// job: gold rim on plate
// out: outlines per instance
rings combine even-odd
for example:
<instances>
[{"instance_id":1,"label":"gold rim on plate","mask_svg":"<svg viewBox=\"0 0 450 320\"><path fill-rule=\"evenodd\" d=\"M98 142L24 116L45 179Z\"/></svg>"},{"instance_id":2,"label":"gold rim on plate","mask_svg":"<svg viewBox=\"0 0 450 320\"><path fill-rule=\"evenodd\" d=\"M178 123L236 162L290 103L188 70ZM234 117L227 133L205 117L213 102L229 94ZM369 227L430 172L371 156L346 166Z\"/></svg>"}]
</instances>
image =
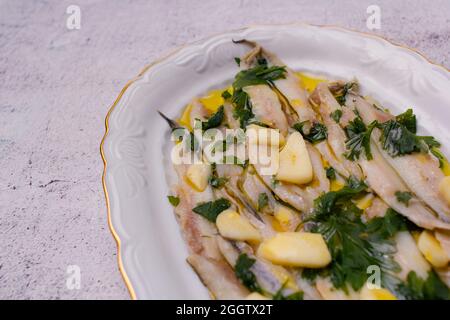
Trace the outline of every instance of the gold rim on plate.
<instances>
[{"instance_id":1,"label":"gold rim on plate","mask_svg":"<svg viewBox=\"0 0 450 320\"><path fill-rule=\"evenodd\" d=\"M101 141L100 148L100 152L104 165L102 177L102 183L106 201L108 226L117 245L117 256L119 269L132 300L136 300L136 293L123 266L123 262L121 256L121 240L114 228L111 218L109 195L106 187L105 176L106 176L107 162L104 153L103 146L109 130L109 117L112 112L129 86L139 79L153 66L165 60L184 48L193 44L204 41L219 35L231 32L239 32L253 27L288 26L310 26L331 29L337 29L342 31L351 32L363 35L367 37L384 40L394 46L409 50L420 56L430 64L440 67L445 71L450 72L450 69L432 61L415 49L401 44L396 43L381 36L333 25L319 25L303 23L293 23L289 24L272 24L252 25L242 28L216 34L210 36L194 42L180 46L166 55L145 66L136 77L127 82L108 111L105 120L105 133Z\"/></svg>"}]
</instances>

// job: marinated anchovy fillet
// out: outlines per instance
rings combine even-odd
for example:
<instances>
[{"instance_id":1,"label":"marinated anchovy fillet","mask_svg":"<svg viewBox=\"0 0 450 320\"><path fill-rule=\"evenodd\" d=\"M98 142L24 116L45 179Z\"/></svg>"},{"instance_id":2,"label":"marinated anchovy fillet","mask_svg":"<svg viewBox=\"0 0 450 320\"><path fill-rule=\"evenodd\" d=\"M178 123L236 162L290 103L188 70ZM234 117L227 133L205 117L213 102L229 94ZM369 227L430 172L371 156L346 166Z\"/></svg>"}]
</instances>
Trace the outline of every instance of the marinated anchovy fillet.
<instances>
[{"instance_id":1,"label":"marinated anchovy fillet","mask_svg":"<svg viewBox=\"0 0 450 320\"><path fill-rule=\"evenodd\" d=\"M237 42L250 46L249 52L237 60L236 75L229 87L195 98L186 106L178 120L172 120L161 113L176 138L172 155L184 155L174 165L177 181L171 189L168 199L174 210L189 253L187 261L215 299L263 299L286 300L319 299L360 300L411 299L450 299L450 270L450 177L446 177L442 166L446 161L435 138L416 135L416 118L411 109L398 116L392 115L370 99L359 95L356 81L347 82L318 79L295 72L275 55L254 42L244 40Z\"/></svg>"},{"instance_id":2,"label":"marinated anchovy fillet","mask_svg":"<svg viewBox=\"0 0 450 320\"><path fill-rule=\"evenodd\" d=\"M332 150L336 156L344 166L348 174L358 178L362 177L361 169L356 164L345 157L346 149L345 145L346 137L344 132L337 122L330 115L337 110L340 110L341 108L328 88L327 83L321 83L311 95L310 99L314 104L321 115L324 122L328 130L328 142Z\"/></svg>"},{"instance_id":3,"label":"marinated anchovy fillet","mask_svg":"<svg viewBox=\"0 0 450 320\"><path fill-rule=\"evenodd\" d=\"M387 150L383 147L380 141L383 129L375 128L372 134L372 138L383 156L389 163L399 174L412 192L419 197L439 215L445 222L450 222L450 206L439 193L439 184L445 176L439 166L439 161L430 152L424 152L407 154L400 156L391 156ZM380 123L385 123L390 120L395 120L393 116L376 108L361 97L354 95L350 95L349 99L353 102L361 117L366 124L376 121Z\"/></svg>"}]
</instances>

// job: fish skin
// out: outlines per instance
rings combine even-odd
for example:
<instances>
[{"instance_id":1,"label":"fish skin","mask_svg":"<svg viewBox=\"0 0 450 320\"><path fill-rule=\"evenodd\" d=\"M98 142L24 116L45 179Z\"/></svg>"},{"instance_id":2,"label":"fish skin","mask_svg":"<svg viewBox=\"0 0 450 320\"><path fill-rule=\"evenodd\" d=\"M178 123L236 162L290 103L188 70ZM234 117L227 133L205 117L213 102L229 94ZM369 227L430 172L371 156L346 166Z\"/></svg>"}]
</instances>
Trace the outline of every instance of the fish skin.
<instances>
[{"instance_id":1,"label":"fish skin","mask_svg":"<svg viewBox=\"0 0 450 320\"><path fill-rule=\"evenodd\" d=\"M210 187L206 188L206 190L202 192L196 192L185 180L188 165L176 165L175 170L178 176L179 182L176 187L175 191L181 201L175 209L175 210L182 232L187 244L188 244L189 253L201 255L215 259L220 259L220 254L214 240L211 240L217 232L215 225L201 216L191 210L199 203L214 200L212 191Z\"/></svg>"},{"instance_id":2,"label":"fish skin","mask_svg":"<svg viewBox=\"0 0 450 320\"><path fill-rule=\"evenodd\" d=\"M228 181L225 187L219 190L215 190L216 197L223 197L227 199L237 208L238 212L244 216L260 233L263 238L268 238L274 235L275 231L270 222L270 220L267 215L259 212L254 206L256 204L250 202L247 196L240 190L239 186L242 180L242 176L247 175L246 171L240 166L225 164L218 164L216 168L218 175L227 179ZM256 185L261 190L269 190L263 185ZM258 181L254 182L258 184ZM270 193L269 197L272 197Z\"/></svg>"},{"instance_id":3,"label":"fish skin","mask_svg":"<svg viewBox=\"0 0 450 320\"><path fill-rule=\"evenodd\" d=\"M428 275L428 271L432 268L429 264L425 259L420 252L414 239L411 234L407 231L401 231L396 234L394 239L396 244L396 251L394 254L394 260L400 265L401 269L395 276L404 281L406 281L408 273L412 271L416 272L417 275L423 279L426 279Z\"/></svg>"},{"instance_id":4,"label":"fish skin","mask_svg":"<svg viewBox=\"0 0 450 320\"><path fill-rule=\"evenodd\" d=\"M225 260L217 260L205 257L201 255L193 254L188 257L187 261L191 266L205 285L211 292L214 298L221 300L241 300L248 296L249 292L240 282L235 275L233 269L227 264Z\"/></svg>"},{"instance_id":5,"label":"fish skin","mask_svg":"<svg viewBox=\"0 0 450 320\"><path fill-rule=\"evenodd\" d=\"M212 223L191 210L199 203L214 200L214 194L211 187L208 186L203 192L196 192L192 188L184 179L188 165L175 165L175 170L178 176L178 183L174 188L175 193L179 196L180 202L174 210L188 248L189 255L187 259L188 262L216 299L243 299L249 294L248 290L242 286L232 270L226 262L220 251L215 238L218 233L216 226Z\"/></svg>"},{"instance_id":6,"label":"fish skin","mask_svg":"<svg viewBox=\"0 0 450 320\"><path fill-rule=\"evenodd\" d=\"M258 283L264 291L274 295L285 284L286 280L290 280L290 285L285 287L282 291L283 294L287 295L295 292L299 290L295 282L294 276L286 269L281 266L275 265L254 255L253 248L244 242L237 241L237 242L227 240L221 237L217 239L218 245L223 255L229 264L234 267L239 255L243 253L247 254L248 257L256 260L250 270L254 273Z\"/></svg>"},{"instance_id":7,"label":"fish skin","mask_svg":"<svg viewBox=\"0 0 450 320\"><path fill-rule=\"evenodd\" d=\"M282 109L281 104L276 94L269 86L264 84L265 85L255 85L244 87L243 91L247 93L252 105L252 111L254 114L256 120L270 126L271 127L279 129L282 135L286 136L288 129L288 121Z\"/></svg>"},{"instance_id":8,"label":"fish skin","mask_svg":"<svg viewBox=\"0 0 450 320\"><path fill-rule=\"evenodd\" d=\"M330 114L336 110L340 110L342 109L328 88L328 83L320 83L309 98L314 102L315 108L322 118L324 124L328 130L328 136L327 141L336 158L342 163L348 173L355 178L362 179L363 175L359 166L354 162L347 159L344 155L346 151L346 145L345 143L347 139L346 135L342 127L332 119ZM340 174L345 176L345 172L339 172ZM337 170L340 168L334 168Z\"/></svg>"},{"instance_id":9,"label":"fish skin","mask_svg":"<svg viewBox=\"0 0 450 320\"><path fill-rule=\"evenodd\" d=\"M285 67L286 72L285 74L285 78L281 78L274 81L274 85L287 101L298 116L300 121L313 121L317 118L315 113L308 104L308 95L305 89L302 88L300 80L290 68L274 54L263 48L255 42L245 40L244 42L254 48L243 58L245 65L249 66L255 63L257 57L261 56L267 60L270 66L276 66Z\"/></svg>"},{"instance_id":10,"label":"fish skin","mask_svg":"<svg viewBox=\"0 0 450 320\"><path fill-rule=\"evenodd\" d=\"M450 223L450 207L442 197L439 192L439 184L445 176L439 166L439 161L429 153L425 154L421 153L415 153L396 157L392 157L383 149L379 140L381 135L381 129L375 128L372 134L372 138L382 155L386 160L399 174L411 191L437 213L443 221ZM376 120L382 123L395 117L391 115L375 108L361 97L356 95L350 95L350 99L366 124Z\"/></svg>"},{"instance_id":11,"label":"fish skin","mask_svg":"<svg viewBox=\"0 0 450 320\"><path fill-rule=\"evenodd\" d=\"M407 207L404 203L398 201L395 192L399 190L409 190L393 168L386 162L372 141L371 145L373 160L367 160L362 158L358 161L366 176L366 180L370 188L372 188L378 196L392 208L405 216L417 225L427 229L433 229L437 228L450 229L450 225L438 219L430 209L429 209L419 201L412 201L412 199Z\"/></svg>"},{"instance_id":12,"label":"fish skin","mask_svg":"<svg viewBox=\"0 0 450 320\"><path fill-rule=\"evenodd\" d=\"M366 179L370 187L392 208L405 216L418 225L428 229L440 228L449 229L450 225L438 219L431 210L419 201L410 201L409 207L398 201L394 192L401 190L408 191L409 189L397 173L386 161L382 156L375 145L374 141L371 141L371 145L373 160L368 160L363 157L355 162L362 171L362 179ZM320 83L310 98L315 101L324 120L326 126L329 122L333 127L333 132L335 132L341 142L345 135L343 129L348 122L354 119L356 115L349 113L345 118L341 118L338 124L329 117L330 113L339 108L342 109L336 101L327 87L327 83ZM343 150L341 145L336 144L336 152L345 152L345 141ZM349 104L346 108L353 108ZM349 99L353 102L353 98ZM338 133L340 129L342 133ZM348 96L352 97L350 93Z\"/></svg>"}]
</instances>

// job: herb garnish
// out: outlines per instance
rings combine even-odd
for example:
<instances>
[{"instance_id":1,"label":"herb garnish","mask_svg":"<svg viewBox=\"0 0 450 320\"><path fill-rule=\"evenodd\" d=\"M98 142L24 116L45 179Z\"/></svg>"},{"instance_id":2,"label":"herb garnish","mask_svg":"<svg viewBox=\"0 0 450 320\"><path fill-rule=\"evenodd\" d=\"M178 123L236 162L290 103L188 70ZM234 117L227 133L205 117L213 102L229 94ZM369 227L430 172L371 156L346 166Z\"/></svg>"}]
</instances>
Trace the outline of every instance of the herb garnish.
<instances>
[{"instance_id":1,"label":"herb garnish","mask_svg":"<svg viewBox=\"0 0 450 320\"><path fill-rule=\"evenodd\" d=\"M230 201L224 198L220 198L220 199L213 201L206 202L198 205L194 208L192 210L196 213L202 216L212 222L215 222L219 214L230 207L231 205Z\"/></svg>"},{"instance_id":2,"label":"herb garnish","mask_svg":"<svg viewBox=\"0 0 450 320\"><path fill-rule=\"evenodd\" d=\"M250 270L256 261L256 260L248 257L246 253L241 253L238 258L236 262L234 270L237 277L243 284L246 287L252 292L256 291L257 292L262 293L262 289L257 282L255 274Z\"/></svg>"},{"instance_id":3,"label":"herb garnish","mask_svg":"<svg viewBox=\"0 0 450 320\"><path fill-rule=\"evenodd\" d=\"M223 187L226 183L228 180L227 178L223 177L219 177L216 168L216 164L214 163L211 164L211 169L212 173L209 179L209 184L214 188L219 189Z\"/></svg>"},{"instance_id":4,"label":"herb garnish","mask_svg":"<svg viewBox=\"0 0 450 320\"><path fill-rule=\"evenodd\" d=\"M365 154L367 160L371 160L373 157L371 152L370 139L371 134L373 130L377 125L376 121L373 122L367 127L358 115L354 120L349 122L349 124L345 127L345 131L347 136L346 144L347 152L344 154L347 159L354 161L360 158L361 153Z\"/></svg>"},{"instance_id":5,"label":"herb garnish","mask_svg":"<svg viewBox=\"0 0 450 320\"><path fill-rule=\"evenodd\" d=\"M312 143L316 143L324 140L327 139L328 134L327 133L327 127L321 123L317 122L314 122L311 127L309 131L310 132L306 132L305 127L305 125L309 124L309 121L302 121L304 122L297 123L293 125L293 129L294 129L301 133L304 139Z\"/></svg>"},{"instance_id":6,"label":"herb garnish","mask_svg":"<svg viewBox=\"0 0 450 320\"><path fill-rule=\"evenodd\" d=\"M412 300L446 300L450 299L450 292L448 287L442 281L437 274L433 271L429 271L428 276L426 280L421 279L414 271L408 272L408 274L406 283L400 283L397 288L397 292L401 294L405 299Z\"/></svg>"},{"instance_id":7,"label":"herb garnish","mask_svg":"<svg viewBox=\"0 0 450 320\"><path fill-rule=\"evenodd\" d=\"M335 93L335 98L337 101L341 106L345 105L346 101L346 96L350 91L356 84L355 82L348 82L350 83L346 83L342 88L342 89Z\"/></svg>"},{"instance_id":8,"label":"herb garnish","mask_svg":"<svg viewBox=\"0 0 450 320\"><path fill-rule=\"evenodd\" d=\"M166 197L168 198L168 200L172 206L177 207L180 202L180 201L179 197L170 195Z\"/></svg>"},{"instance_id":9,"label":"herb garnish","mask_svg":"<svg viewBox=\"0 0 450 320\"><path fill-rule=\"evenodd\" d=\"M409 202L411 199L413 197L411 192L406 191L404 192L400 191L396 191L395 194L397 201L401 202L401 203L405 204L406 208L407 206L408 208Z\"/></svg>"},{"instance_id":10,"label":"herb garnish","mask_svg":"<svg viewBox=\"0 0 450 320\"><path fill-rule=\"evenodd\" d=\"M409 230L415 230L417 227L411 222L392 208L388 208L384 216L372 218L367 224L367 231L371 239L376 240L382 240L392 238L397 232Z\"/></svg>"},{"instance_id":11,"label":"herb garnish","mask_svg":"<svg viewBox=\"0 0 450 320\"><path fill-rule=\"evenodd\" d=\"M445 161L446 160L444 156L441 152L437 147L432 147L430 150L431 154L432 154L438 159L439 163L439 168L443 169Z\"/></svg>"},{"instance_id":12,"label":"herb garnish","mask_svg":"<svg viewBox=\"0 0 450 320\"><path fill-rule=\"evenodd\" d=\"M253 117L254 119L254 114L252 110L251 104L249 100L248 94L241 90L240 92L234 91L232 99L232 103L234 103L235 107L233 111L233 117L239 120L240 124L240 127L244 129L248 124Z\"/></svg>"},{"instance_id":13,"label":"herb garnish","mask_svg":"<svg viewBox=\"0 0 450 320\"><path fill-rule=\"evenodd\" d=\"M417 130L417 121L412 109L408 109L405 112L396 116L396 120L401 124L405 126L409 131L415 134Z\"/></svg>"},{"instance_id":14,"label":"herb garnish","mask_svg":"<svg viewBox=\"0 0 450 320\"><path fill-rule=\"evenodd\" d=\"M285 67L272 66L268 68L267 64L260 64L250 69L240 71L235 77L235 80L233 84L233 92L232 101L235 105L233 116L237 119L239 119L241 128L245 128L249 121L254 117L248 95L243 90L244 87L253 85L264 84L271 85L276 79L285 78Z\"/></svg>"},{"instance_id":15,"label":"herb garnish","mask_svg":"<svg viewBox=\"0 0 450 320\"><path fill-rule=\"evenodd\" d=\"M382 283L385 287L391 286L390 282L392 278L386 271L398 271L398 266L390 255L393 249L387 240L371 235L368 226L362 222L361 217L363 210L359 209L351 200L364 192L367 187L364 182L350 179L345 187L339 190L326 193L315 200L313 215L310 219L316 223L310 231L321 233L326 241L332 257L332 263L321 271L328 273L335 288L340 288L347 292L349 284L355 290L359 290L367 280L367 268L372 265L378 265L382 271Z\"/></svg>"},{"instance_id":16,"label":"herb garnish","mask_svg":"<svg viewBox=\"0 0 450 320\"><path fill-rule=\"evenodd\" d=\"M240 66L241 60L239 57L235 57L234 60L238 66Z\"/></svg>"},{"instance_id":17,"label":"herb garnish","mask_svg":"<svg viewBox=\"0 0 450 320\"><path fill-rule=\"evenodd\" d=\"M330 180L335 180L336 178L336 172L334 168L330 166L331 167L326 168L326 177Z\"/></svg>"},{"instance_id":18,"label":"herb garnish","mask_svg":"<svg viewBox=\"0 0 450 320\"><path fill-rule=\"evenodd\" d=\"M340 119L341 118L343 114L342 110L338 109L337 109L330 114L330 115L333 120L337 123L339 123Z\"/></svg>"},{"instance_id":19,"label":"herb garnish","mask_svg":"<svg viewBox=\"0 0 450 320\"><path fill-rule=\"evenodd\" d=\"M439 147L440 143L430 136L419 136L415 135L417 126L416 123L416 117L410 108L407 111L399 115L393 120L389 120L378 125L382 132L380 141L384 150L386 150L390 156L394 157L417 152L428 152L430 148Z\"/></svg>"},{"instance_id":20,"label":"herb garnish","mask_svg":"<svg viewBox=\"0 0 450 320\"><path fill-rule=\"evenodd\" d=\"M212 128L215 128L221 125L222 122L224 117L224 107L222 106L220 106L217 112L212 115L207 121L202 122L202 130L205 131Z\"/></svg>"},{"instance_id":21,"label":"herb garnish","mask_svg":"<svg viewBox=\"0 0 450 320\"><path fill-rule=\"evenodd\" d=\"M283 295L283 291L287 283L287 280L277 291L272 297L273 300L303 300L304 293L302 291L298 291L290 294L286 296Z\"/></svg>"},{"instance_id":22,"label":"herb garnish","mask_svg":"<svg viewBox=\"0 0 450 320\"><path fill-rule=\"evenodd\" d=\"M230 91L227 90L223 91L221 95L223 99L224 98L226 100L232 97L232 95L228 92Z\"/></svg>"},{"instance_id":23,"label":"herb garnish","mask_svg":"<svg viewBox=\"0 0 450 320\"><path fill-rule=\"evenodd\" d=\"M264 207L268 205L268 195L265 193L260 193L258 197L258 211L261 211Z\"/></svg>"}]
</instances>

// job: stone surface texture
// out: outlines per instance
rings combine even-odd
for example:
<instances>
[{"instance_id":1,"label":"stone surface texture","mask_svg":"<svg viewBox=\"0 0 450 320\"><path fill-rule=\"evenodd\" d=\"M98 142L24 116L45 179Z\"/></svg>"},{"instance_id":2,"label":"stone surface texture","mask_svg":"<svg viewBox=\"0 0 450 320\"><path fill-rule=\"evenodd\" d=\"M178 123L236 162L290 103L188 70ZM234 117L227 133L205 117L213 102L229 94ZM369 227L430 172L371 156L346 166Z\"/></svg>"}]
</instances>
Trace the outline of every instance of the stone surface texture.
<instances>
[{"instance_id":1,"label":"stone surface texture","mask_svg":"<svg viewBox=\"0 0 450 320\"><path fill-rule=\"evenodd\" d=\"M252 24L302 22L340 26L366 32L367 7L373 3L381 8L381 29L372 31L397 43L413 47L435 62L450 68L450 0L426 1L358 1L246 0L218 1L196 0L183 1L169 0L82 0L58 1L0 0L0 299L128 299L129 295L117 267L116 245L107 226L105 202L101 181L103 166L98 147L104 132L104 118L110 106L126 82L137 74L143 66L176 47L210 35ZM74 4L81 8L81 30L70 30L66 27L67 7ZM69 290L66 283L70 264L79 266L81 273L81 289Z\"/></svg>"}]
</instances>

